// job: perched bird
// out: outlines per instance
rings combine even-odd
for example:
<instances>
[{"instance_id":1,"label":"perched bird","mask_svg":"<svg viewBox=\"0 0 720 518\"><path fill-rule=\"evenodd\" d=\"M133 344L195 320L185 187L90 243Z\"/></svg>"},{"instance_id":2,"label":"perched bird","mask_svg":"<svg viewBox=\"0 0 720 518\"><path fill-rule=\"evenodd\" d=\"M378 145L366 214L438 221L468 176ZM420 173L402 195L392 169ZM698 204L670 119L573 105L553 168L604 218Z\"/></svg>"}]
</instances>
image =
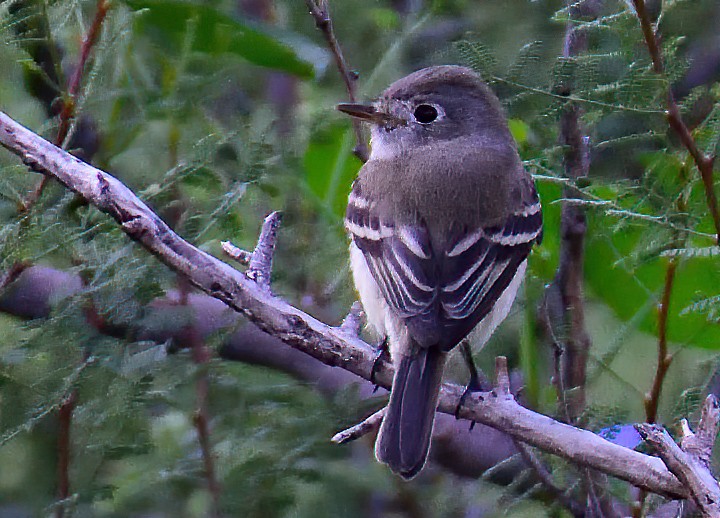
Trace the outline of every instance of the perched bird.
<instances>
[{"instance_id":1,"label":"perched bird","mask_svg":"<svg viewBox=\"0 0 720 518\"><path fill-rule=\"evenodd\" d=\"M488 86L470 69L458 66L438 66L422 69L395 82L372 104L340 104L337 109L371 124L371 154L352 187L344 223L351 239L350 258L354 280L370 326L387 339L395 372L388 406L375 446L376 458L407 480L414 477L426 463L443 370L448 352L468 336L482 346L509 312L526 270L526 258L542 233L541 206L531 176L524 170L500 103Z\"/></svg>"}]
</instances>

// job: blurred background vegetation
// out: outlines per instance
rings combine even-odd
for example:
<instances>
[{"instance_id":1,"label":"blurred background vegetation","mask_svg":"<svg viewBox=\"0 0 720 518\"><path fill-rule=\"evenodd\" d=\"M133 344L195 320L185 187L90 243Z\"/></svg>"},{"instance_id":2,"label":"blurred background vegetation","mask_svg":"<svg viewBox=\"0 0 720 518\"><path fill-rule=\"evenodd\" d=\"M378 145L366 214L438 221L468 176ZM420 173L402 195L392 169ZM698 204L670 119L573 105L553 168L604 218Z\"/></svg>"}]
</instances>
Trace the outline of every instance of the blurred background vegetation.
<instances>
[{"instance_id":1,"label":"blurred background vegetation","mask_svg":"<svg viewBox=\"0 0 720 518\"><path fill-rule=\"evenodd\" d=\"M147 329L187 329L198 317L180 312L157 314L166 293L186 294L187 288L174 274L130 241L114 223L57 184L49 183L35 202L27 202L41 179L8 153L0 152L0 409L0 516L354 516L563 516L568 512L529 481L523 468L501 484L490 477L464 478L449 469L432 467L411 483L399 482L373 460L370 440L338 448L328 438L381 404L382 395L367 398L345 383L340 390L321 390L309 376L218 353L207 362L193 354L187 336L165 332L161 341ZM673 360L663 382L657 420L672 429L681 417L696 419L697 404L709 392L718 393L720 282L715 231L697 169L664 118L666 93L671 86L700 149L714 157L720 138L720 9L714 0L648 2L652 17L659 20L667 74L655 75L631 2L600 1L597 14L572 20L587 36L587 52L562 58L565 31L574 12L561 1L339 0L330 4L335 31L366 100L406 73L431 64L457 63L475 67L495 89L505 106L526 167L536 176L544 207L545 240L531 255L532 272L510 318L476 360L489 373L496 354L506 354L524 385L522 396L527 405L550 415L563 414L552 379L555 353L538 327L538 307L559 263L561 199L572 195L587 213L585 314L592 343L587 363L586 404L574 421L596 431L647 419L644 397L657 377L658 311L670 263L675 269L666 329ZM221 239L252 249L263 218L272 210L284 211L272 284L276 293L329 324L339 324L353 301L342 216L352 179L362 163L351 153L356 141L349 122L333 106L348 99L331 54L300 0L62 0L6 0L0 3L0 109L50 140L58 141L131 187L187 240L219 257ZM589 177L565 179L559 122L568 102L580 107L589 145ZM44 266L32 296L44 303L17 309L19 282L29 266ZM231 319L201 337L212 351L220 351L243 324ZM209 479L198 424L198 407L207 419L216 487ZM560 484L577 489L578 472L548 457ZM624 503L637 497L620 483L611 485L613 497ZM85 66L76 74L83 50L91 50ZM553 330L562 344L562 326ZM467 377L459 365L456 380Z\"/></svg>"}]
</instances>

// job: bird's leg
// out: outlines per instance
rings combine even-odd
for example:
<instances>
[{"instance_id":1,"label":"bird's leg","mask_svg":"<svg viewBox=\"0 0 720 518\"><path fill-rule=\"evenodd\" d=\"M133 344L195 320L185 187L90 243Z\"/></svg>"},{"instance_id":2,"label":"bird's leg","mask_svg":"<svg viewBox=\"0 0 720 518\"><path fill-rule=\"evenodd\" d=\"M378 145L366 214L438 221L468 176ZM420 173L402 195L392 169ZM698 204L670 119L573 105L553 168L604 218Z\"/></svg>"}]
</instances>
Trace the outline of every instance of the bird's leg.
<instances>
[{"instance_id":1,"label":"bird's leg","mask_svg":"<svg viewBox=\"0 0 720 518\"><path fill-rule=\"evenodd\" d=\"M389 360L389 345L388 338L386 335L380 343L376 346L377 351L370 374L370 381L374 384L374 388L373 393L377 391L379 387L375 380L379 366L383 361Z\"/></svg>"},{"instance_id":2,"label":"bird's leg","mask_svg":"<svg viewBox=\"0 0 720 518\"><path fill-rule=\"evenodd\" d=\"M467 340L463 340L460 345L460 350L470 373L470 377L467 386L460 399L455 411L455 415L456 419L459 419L459 413L460 409L464 404L468 396L475 392L481 391L488 386L488 381L482 373L477 369L471 352L469 343ZM476 422L472 421L470 427L471 431Z\"/></svg>"}]
</instances>

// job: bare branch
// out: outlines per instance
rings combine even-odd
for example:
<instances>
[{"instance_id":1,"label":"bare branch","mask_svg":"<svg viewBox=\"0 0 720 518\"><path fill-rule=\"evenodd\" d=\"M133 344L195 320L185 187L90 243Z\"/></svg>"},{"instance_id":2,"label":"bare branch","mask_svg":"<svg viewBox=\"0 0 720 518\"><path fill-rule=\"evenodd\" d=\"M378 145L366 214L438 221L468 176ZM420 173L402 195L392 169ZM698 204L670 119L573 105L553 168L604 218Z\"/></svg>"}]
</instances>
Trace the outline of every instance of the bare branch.
<instances>
[{"instance_id":1,"label":"bare branch","mask_svg":"<svg viewBox=\"0 0 720 518\"><path fill-rule=\"evenodd\" d=\"M99 316L86 315L89 324L102 334L125 340L161 343L171 342L181 348L191 348L190 337L184 330L189 326L196 328L202 339L224 336L217 352L219 359L261 366L283 372L301 381L304 387L311 387L325 397L336 398L338 393L351 389L362 400L376 400L378 395L374 384L345 370L333 368L263 332L218 300L203 293L183 293L179 290L170 290L165 295L150 301L145 305L142 318L134 320L128 325L115 323L98 315L106 313L101 301L90 301L89 307ZM458 421L451 415L439 414L436 419L433 435L432 460L445 471L469 478L477 478L491 467L518 453L511 439L500 431L477 423L470 434L466 421ZM82 291L82 283L78 275L44 266L29 266L4 289L0 289L0 312L25 319L47 318L51 313L51 307ZM512 478L511 472L520 468L519 464L510 464L502 475Z\"/></svg>"},{"instance_id":2,"label":"bare branch","mask_svg":"<svg viewBox=\"0 0 720 518\"><path fill-rule=\"evenodd\" d=\"M223 250L228 256L241 264L249 266L246 272L247 277L256 282L262 289L269 290L275 246L277 238L277 234L282 217L281 212L275 211L268 215L265 219L263 223L256 247L252 253L246 251L237 247L229 241L223 241L221 244Z\"/></svg>"},{"instance_id":3,"label":"bare branch","mask_svg":"<svg viewBox=\"0 0 720 518\"><path fill-rule=\"evenodd\" d=\"M328 326L277 298L228 265L182 240L124 185L112 176L83 162L46 141L0 112L0 143L19 156L33 170L51 175L117 221L125 232L172 269L187 278L190 283L244 315L262 330L328 365L339 367L368 380L376 362L376 348L338 329ZM520 406L511 395L499 397L491 392L471 394L459 409L459 416L496 428L526 443L584 466L599 470L645 489L674 498L685 498L689 496L687 489L668 471L660 460L611 443L591 432L563 424ZM444 384L439 399L439 411L454 414L464 391L463 387L451 384ZM381 386L389 387L392 377L392 368L388 361L380 360L374 371L374 378Z\"/></svg>"},{"instance_id":4,"label":"bare branch","mask_svg":"<svg viewBox=\"0 0 720 518\"><path fill-rule=\"evenodd\" d=\"M690 491L692 497L704 516L711 517L720 516L720 487L708 469L692 455L682 450L663 427L652 424L639 424L637 429L643 439L655 449L666 465Z\"/></svg>"},{"instance_id":5,"label":"bare branch","mask_svg":"<svg viewBox=\"0 0 720 518\"><path fill-rule=\"evenodd\" d=\"M248 269L246 275L264 289L269 289L274 251L277 237L277 233L282 217L280 212L275 211L268 215L264 220L257 245L250 258Z\"/></svg>"},{"instance_id":6,"label":"bare branch","mask_svg":"<svg viewBox=\"0 0 720 518\"><path fill-rule=\"evenodd\" d=\"M650 392L646 395L644 403L646 414L646 422L651 423L656 422L660 396L664 380L673 358L672 354L668 352L667 331L667 324L670 301L677 265L677 259L671 259L667 266L664 287L661 300L658 306L658 357L656 371Z\"/></svg>"},{"instance_id":7,"label":"bare branch","mask_svg":"<svg viewBox=\"0 0 720 518\"><path fill-rule=\"evenodd\" d=\"M334 435L331 439L331 441L337 444L344 444L350 442L378 429L386 413L387 407L383 407L359 423Z\"/></svg>"},{"instance_id":8,"label":"bare branch","mask_svg":"<svg viewBox=\"0 0 720 518\"><path fill-rule=\"evenodd\" d=\"M350 310L340 326L340 329L351 336L358 337L360 333L364 316L362 305L359 301L355 301L352 305Z\"/></svg>"},{"instance_id":9,"label":"bare branch","mask_svg":"<svg viewBox=\"0 0 720 518\"><path fill-rule=\"evenodd\" d=\"M252 253L235 246L232 242L228 241L222 241L221 246L224 253L229 257L242 265L248 266L252 257Z\"/></svg>"},{"instance_id":10,"label":"bare branch","mask_svg":"<svg viewBox=\"0 0 720 518\"><path fill-rule=\"evenodd\" d=\"M710 469L710 461L715 441L720 425L720 407L717 400L714 395L710 394L705 400L702 407L701 416L697 430L694 434L689 427L686 420L683 418L683 436L681 440L681 448L686 452L694 456L708 469Z\"/></svg>"},{"instance_id":11,"label":"bare branch","mask_svg":"<svg viewBox=\"0 0 720 518\"><path fill-rule=\"evenodd\" d=\"M510 385L510 379L507 366L507 358L503 356L498 356L495 360L496 388L498 395L503 396L511 396Z\"/></svg>"},{"instance_id":12,"label":"bare branch","mask_svg":"<svg viewBox=\"0 0 720 518\"><path fill-rule=\"evenodd\" d=\"M336 39L330 14L327 0L305 0L310 13L314 19L316 26L322 33L334 57L337 67L344 82L351 102L357 102L356 83L358 74L350 70L344 57L338 41ZM369 150L362 129L361 123L358 119L352 118L352 123L356 138L356 145L353 151L356 156L363 162L367 162L369 155Z\"/></svg>"}]
</instances>

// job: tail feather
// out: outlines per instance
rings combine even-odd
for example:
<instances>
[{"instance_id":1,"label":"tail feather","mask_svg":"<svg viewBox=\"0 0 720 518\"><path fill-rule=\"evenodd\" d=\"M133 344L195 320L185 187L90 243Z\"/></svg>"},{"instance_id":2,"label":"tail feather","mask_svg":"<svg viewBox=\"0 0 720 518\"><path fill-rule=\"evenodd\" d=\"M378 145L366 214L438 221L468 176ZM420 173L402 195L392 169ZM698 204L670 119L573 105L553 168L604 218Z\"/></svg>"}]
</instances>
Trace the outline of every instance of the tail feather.
<instances>
[{"instance_id":1,"label":"tail feather","mask_svg":"<svg viewBox=\"0 0 720 518\"><path fill-rule=\"evenodd\" d=\"M420 347L415 350L413 354L403 357L397 365L386 414L381 425L375 448L376 457L379 461L388 465L392 471L407 479L413 478L423 467L427 459L446 354L437 347L424 348Z\"/></svg>"}]
</instances>

